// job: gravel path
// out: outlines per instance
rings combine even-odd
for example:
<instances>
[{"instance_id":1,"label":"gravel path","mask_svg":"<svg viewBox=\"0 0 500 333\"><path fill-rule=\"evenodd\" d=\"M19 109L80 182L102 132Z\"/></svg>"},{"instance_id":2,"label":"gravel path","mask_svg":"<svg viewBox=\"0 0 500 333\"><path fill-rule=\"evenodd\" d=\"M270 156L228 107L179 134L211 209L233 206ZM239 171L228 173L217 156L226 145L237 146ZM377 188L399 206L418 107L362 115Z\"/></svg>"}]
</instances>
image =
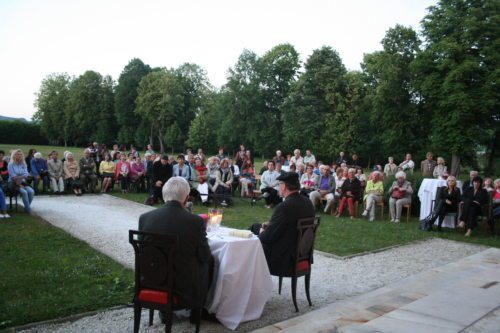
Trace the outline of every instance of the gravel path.
<instances>
[{"instance_id":1,"label":"gravel path","mask_svg":"<svg viewBox=\"0 0 500 333\"><path fill-rule=\"evenodd\" d=\"M278 295L278 279L273 277L274 286L272 295L265 308L261 319L241 324L238 328L237 332L247 332L318 308L324 305L372 290L392 283L420 272L443 265L484 250L487 247L439 239L429 240L345 260L337 259L318 253L315 258L311 280L311 298L314 306L309 308L305 296L303 278L298 281L297 297L300 314L295 313L291 300L290 283L289 279L284 280L282 295ZM133 252L126 236L128 228L136 228L139 214L152 208L102 194L101 196L65 197L56 200L52 197L39 197L34 202L33 211L49 222L65 230L121 263L130 267L133 259ZM68 323L39 326L22 332L132 332L133 324L133 311L131 307L119 310L106 311ZM147 327L147 311L143 311L141 323L141 332L164 332L164 326L160 324L157 315L153 326ZM220 324L202 321L201 332L231 332ZM193 332L195 327L185 320L176 320L172 332ZM80 209L86 209L84 214ZM88 213L90 206L92 213Z\"/></svg>"}]
</instances>

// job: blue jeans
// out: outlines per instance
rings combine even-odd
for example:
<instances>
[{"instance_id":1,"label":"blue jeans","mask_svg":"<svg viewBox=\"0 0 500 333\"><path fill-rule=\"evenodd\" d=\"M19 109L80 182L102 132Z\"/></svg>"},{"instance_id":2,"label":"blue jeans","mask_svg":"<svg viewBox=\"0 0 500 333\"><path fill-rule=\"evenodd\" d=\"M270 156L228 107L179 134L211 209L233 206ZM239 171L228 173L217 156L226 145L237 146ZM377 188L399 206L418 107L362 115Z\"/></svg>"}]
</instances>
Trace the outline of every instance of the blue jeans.
<instances>
[{"instance_id":1,"label":"blue jeans","mask_svg":"<svg viewBox=\"0 0 500 333\"><path fill-rule=\"evenodd\" d=\"M30 205L33 200L34 195L34 191L31 187L27 186L23 187L21 187L19 188L19 192L22 198L23 203L25 208L25 212L29 214L31 213L31 209Z\"/></svg>"},{"instance_id":2,"label":"blue jeans","mask_svg":"<svg viewBox=\"0 0 500 333\"><path fill-rule=\"evenodd\" d=\"M0 212L6 212L6 205L5 196L2 188L0 186Z\"/></svg>"}]
</instances>

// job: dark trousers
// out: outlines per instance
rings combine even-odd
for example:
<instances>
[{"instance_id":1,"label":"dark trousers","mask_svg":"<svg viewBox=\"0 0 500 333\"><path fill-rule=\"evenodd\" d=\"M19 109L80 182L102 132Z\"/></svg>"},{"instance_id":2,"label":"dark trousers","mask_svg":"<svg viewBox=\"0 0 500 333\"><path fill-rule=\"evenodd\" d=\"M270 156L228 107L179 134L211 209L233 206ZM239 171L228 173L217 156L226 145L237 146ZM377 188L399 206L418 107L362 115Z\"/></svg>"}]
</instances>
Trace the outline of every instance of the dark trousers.
<instances>
[{"instance_id":1,"label":"dark trousers","mask_svg":"<svg viewBox=\"0 0 500 333\"><path fill-rule=\"evenodd\" d=\"M129 181L127 176L122 176L124 175L119 174L118 179L120 181L122 190L126 191L128 188Z\"/></svg>"},{"instance_id":2,"label":"dark trousers","mask_svg":"<svg viewBox=\"0 0 500 333\"><path fill-rule=\"evenodd\" d=\"M262 193L268 193L268 195L269 196L265 197L265 201L266 205L269 205L276 204L280 203L281 199L279 196L278 191L273 188L269 187L268 187L261 190Z\"/></svg>"},{"instance_id":3,"label":"dark trousers","mask_svg":"<svg viewBox=\"0 0 500 333\"><path fill-rule=\"evenodd\" d=\"M231 198L231 187L227 188L223 186L219 185L218 187L217 185L216 194L218 194L221 198L222 196L222 201L230 202Z\"/></svg>"},{"instance_id":4,"label":"dark trousers","mask_svg":"<svg viewBox=\"0 0 500 333\"><path fill-rule=\"evenodd\" d=\"M431 226L433 225L436 219L438 219L438 227L439 229L442 225L443 221L445 217L448 213L458 213L457 211L457 207L451 206L453 205L449 205L444 201L439 201L434 209L433 215L433 219L431 221Z\"/></svg>"},{"instance_id":5,"label":"dark trousers","mask_svg":"<svg viewBox=\"0 0 500 333\"><path fill-rule=\"evenodd\" d=\"M460 220L465 222L467 226L467 229L474 229L477 225L477 217L482 214L482 207L476 203L469 199L466 199L464 202L463 210L461 215Z\"/></svg>"}]
</instances>

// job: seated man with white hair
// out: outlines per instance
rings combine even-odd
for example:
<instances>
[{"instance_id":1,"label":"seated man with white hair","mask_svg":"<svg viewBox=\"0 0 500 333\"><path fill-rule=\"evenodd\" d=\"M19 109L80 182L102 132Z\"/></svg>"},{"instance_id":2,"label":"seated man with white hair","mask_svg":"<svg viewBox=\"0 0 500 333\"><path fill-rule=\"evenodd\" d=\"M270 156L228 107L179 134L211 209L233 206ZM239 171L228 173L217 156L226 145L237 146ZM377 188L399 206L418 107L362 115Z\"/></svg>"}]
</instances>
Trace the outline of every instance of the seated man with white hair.
<instances>
[{"instance_id":1,"label":"seated man with white hair","mask_svg":"<svg viewBox=\"0 0 500 333\"><path fill-rule=\"evenodd\" d=\"M180 304L190 305L193 314L200 312L193 310L201 308L209 288L211 278L210 271L213 264L213 259L209 248L204 225L202 218L185 210L190 190L188 181L181 177L172 177L163 185L162 193L165 204L159 208L141 215L139 219L139 230L152 233L163 234L173 234L178 235L180 244L179 250L175 252L174 267L175 272L174 281L175 294Z\"/></svg>"},{"instance_id":2,"label":"seated man with white hair","mask_svg":"<svg viewBox=\"0 0 500 333\"><path fill-rule=\"evenodd\" d=\"M42 181L42 192L47 192L50 182L47 161L43 158L41 152L36 152L30 162L31 170L31 175L33 176L34 184L33 188L36 194L38 191L38 186L40 181Z\"/></svg>"}]
</instances>

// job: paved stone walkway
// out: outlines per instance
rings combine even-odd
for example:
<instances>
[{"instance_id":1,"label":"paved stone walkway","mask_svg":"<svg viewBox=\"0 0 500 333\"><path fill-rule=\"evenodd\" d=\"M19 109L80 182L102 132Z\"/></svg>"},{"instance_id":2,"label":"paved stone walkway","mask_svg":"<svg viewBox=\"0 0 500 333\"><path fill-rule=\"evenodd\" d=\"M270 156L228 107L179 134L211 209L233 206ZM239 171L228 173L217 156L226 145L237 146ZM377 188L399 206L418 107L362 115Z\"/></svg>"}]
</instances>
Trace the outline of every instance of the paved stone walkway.
<instances>
[{"instance_id":1,"label":"paved stone walkway","mask_svg":"<svg viewBox=\"0 0 500 333\"><path fill-rule=\"evenodd\" d=\"M301 316L254 331L255 333L294 332L342 332L361 333L378 332L433 333L471 332L496 333L500 332L500 249L490 249L460 260L413 276L374 291L331 304Z\"/></svg>"}]
</instances>

